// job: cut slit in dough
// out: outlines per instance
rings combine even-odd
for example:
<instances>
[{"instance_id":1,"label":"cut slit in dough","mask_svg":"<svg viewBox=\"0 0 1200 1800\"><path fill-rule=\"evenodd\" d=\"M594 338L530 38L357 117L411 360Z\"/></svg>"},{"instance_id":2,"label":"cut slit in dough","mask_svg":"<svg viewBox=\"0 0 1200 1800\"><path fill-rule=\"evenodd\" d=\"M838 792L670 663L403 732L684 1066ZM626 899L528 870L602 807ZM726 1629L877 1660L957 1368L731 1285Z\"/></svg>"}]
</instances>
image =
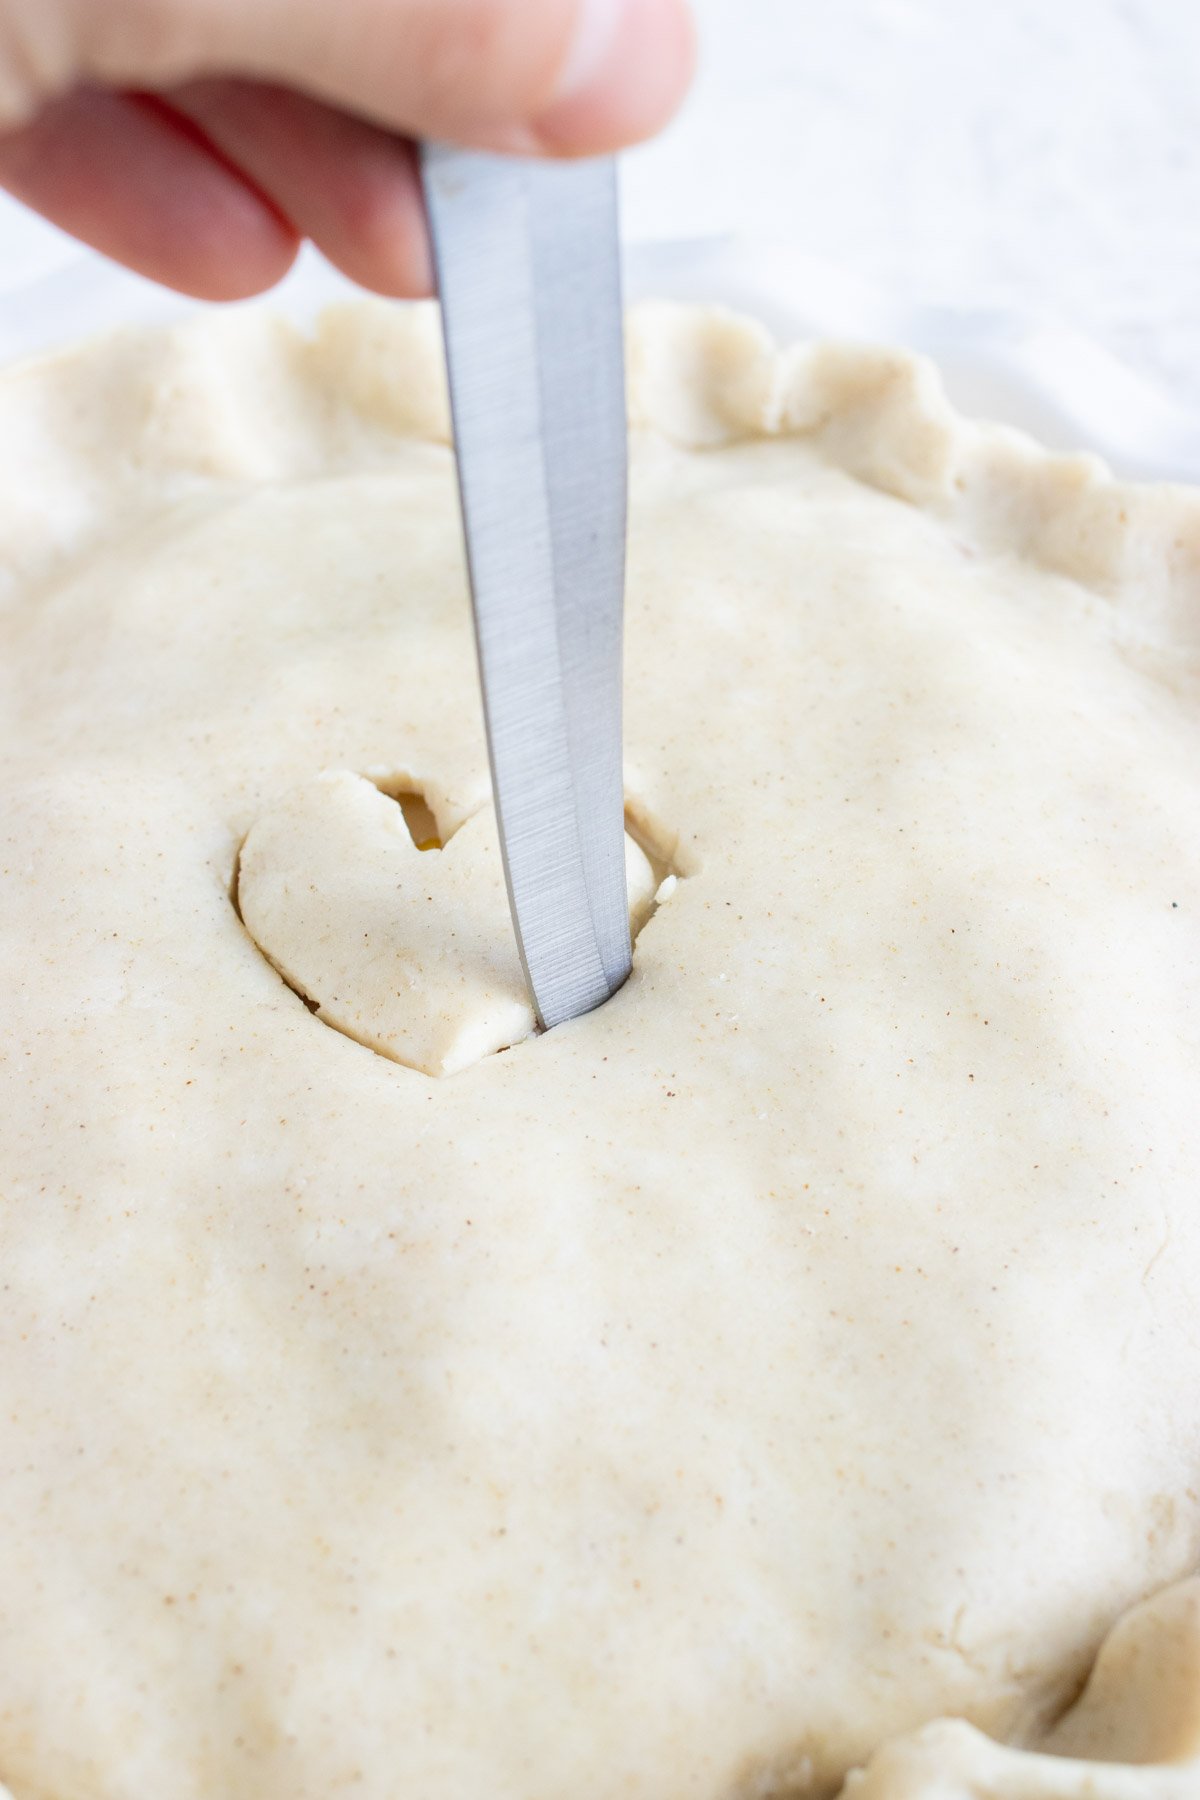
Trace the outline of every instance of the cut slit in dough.
<instances>
[{"instance_id":1,"label":"cut slit in dough","mask_svg":"<svg viewBox=\"0 0 1200 1800\"><path fill-rule=\"evenodd\" d=\"M436 850L420 850L401 807L370 781L347 771L330 771L291 791L252 826L239 856L237 896L241 918L260 949L325 1022L388 1058L434 1077L453 1074L532 1035L535 1022L513 935L492 806L474 813ZM629 838L625 839L632 933L637 934L654 904L656 881L644 852Z\"/></svg>"},{"instance_id":2,"label":"cut slit in dough","mask_svg":"<svg viewBox=\"0 0 1200 1800\"><path fill-rule=\"evenodd\" d=\"M442 1082L353 1044L302 1008L240 925L228 891L240 845L249 867L298 794L403 822L357 771L426 772L445 851L404 855L420 879L482 830L489 793L435 313L363 304L328 316L310 339L254 311L95 344L0 377L0 971L6 1018L0 1053L0 1776L17 1800L396 1800L763 1800L1191 1800L1198 1793L1195 1601L1200 1287L1200 498L1113 482L1096 465L954 417L930 368L899 353L818 346L778 353L757 327L710 312L655 307L631 322L632 494L625 744L639 815L669 822L679 886L639 941L634 975L614 1004Z\"/></svg>"}]
</instances>

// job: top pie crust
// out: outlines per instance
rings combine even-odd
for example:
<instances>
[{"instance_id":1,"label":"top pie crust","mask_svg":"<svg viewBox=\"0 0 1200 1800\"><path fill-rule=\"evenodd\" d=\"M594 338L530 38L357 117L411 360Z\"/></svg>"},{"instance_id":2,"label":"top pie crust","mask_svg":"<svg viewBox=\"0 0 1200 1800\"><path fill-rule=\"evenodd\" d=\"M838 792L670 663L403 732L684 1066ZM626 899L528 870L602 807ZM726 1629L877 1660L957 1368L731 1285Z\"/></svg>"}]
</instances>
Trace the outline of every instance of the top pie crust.
<instances>
[{"instance_id":1,"label":"top pie crust","mask_svg":"<svg viewBox=\"0 0 1200 1800\"><path fill-rule=\"evenodd\" d=\"M758 327L713 311L649 307L631 322L632 485L626 715L630 824L665 885L622 993L592 1016L437 1079L328 1027L260 951L234 906L239 854L303 796L419 787L445 839L485 812L487 783L434 312L364 302L329 313L310 339L256 311L100 342L0 377L0 764L5 844L0 943L6 1026L0 1046L0 1776L17 1800L597 1800L833 1796L856 1800L1195 1800L1200 1777L1200 1245L1200 496L1117 484L1093 458L1048 456L1018 434L957 419L928 365L902 353L819 345L778 353ZM397 864L397 884L426 879L436 916L412 1002L426 1024L463 974L452 926L478 891L435 851ZM356 1005L392 1004L405 943L353 960ZM272 840L274 895L315 877L305 828ZM348 900L318 933L362 926Z\"/></svg>"}]
</instances>

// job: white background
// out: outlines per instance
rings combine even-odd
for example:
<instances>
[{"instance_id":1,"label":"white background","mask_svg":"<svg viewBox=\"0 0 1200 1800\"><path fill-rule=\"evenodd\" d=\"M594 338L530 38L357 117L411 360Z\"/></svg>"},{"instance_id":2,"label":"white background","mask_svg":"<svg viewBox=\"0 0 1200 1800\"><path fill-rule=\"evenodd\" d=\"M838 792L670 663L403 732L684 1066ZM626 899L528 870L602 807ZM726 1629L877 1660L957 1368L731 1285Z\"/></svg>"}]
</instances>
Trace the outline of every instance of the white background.
<instances>
[{"instance_id":1,"label":"white background","mask_svg":"<svg viewBox=\"0 0 1200 1800\"><path fill-rule=\"evenodd\" d=\"M741 232L794 242L807 254L870 279L900 299L1019 308L1082 329L1200 411L1200 5L1194 0L695 0L702 28L702 69L689 109L662 141L627 158L625 177L625 229L636 239ZM0 269L8 279L39 274L62 259L63 243L8 202L0 201Z\"/></svg>"}]
</instances>

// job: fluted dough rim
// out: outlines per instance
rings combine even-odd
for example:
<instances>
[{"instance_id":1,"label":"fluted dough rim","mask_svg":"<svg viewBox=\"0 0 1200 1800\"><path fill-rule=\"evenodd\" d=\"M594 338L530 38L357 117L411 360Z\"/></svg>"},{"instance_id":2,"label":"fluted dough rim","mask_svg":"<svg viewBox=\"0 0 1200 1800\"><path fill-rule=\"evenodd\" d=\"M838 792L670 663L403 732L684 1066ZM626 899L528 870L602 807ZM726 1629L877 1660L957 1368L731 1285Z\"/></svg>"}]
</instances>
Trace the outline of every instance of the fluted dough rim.
<instances>
[{"instance_id":1,"label":"fluted dough rim","mask_svg":"<svg viewBox=\"0 0 1200 1800\"><path fill-rule=\"evenodd\" d=\"M1200 1576L1162 1590L1120 1618L1101 1647L1083 1693L1035 1752L997 1743L961 1719L942 1719L882 1744L865 1769L850 1773L839 1800L1195 1800L1200 1788Z\"/></svg>"},{"instance_id":2,"label":"fluted dough rim","mask_svg":"<svg viewBox=\"0 0 1200 1800\"><path fill-rule=\"evenodd\" d=\"M321 314L311 335L262 307L202 316L167 329L118 331L0 372L0 544L9 565L27 573L47 552L76 553L142 509L148 480L182 500L197 483L314 476L329 469L330 427L347 460L394 454L397 436L448 447L450 430L436 306L364 299L336 304ZM1052 454L1012 427L967 421L951 406L934 363L906 350L832 342L804 343L781 349L761 324L717 307L648 302L632 309L628 326L629 414L633 428L657 431L691 448L782 436L809 439L827 463L878 490L939 515L981 542L1090 587L1122 608L1131 634L1200 655L1200 490L1181 485L1122 482L1093 454ZM73 453L80 493L73 519L50 517L48 486L61 496L63 447Z\"/></svg>"}]
</instances>

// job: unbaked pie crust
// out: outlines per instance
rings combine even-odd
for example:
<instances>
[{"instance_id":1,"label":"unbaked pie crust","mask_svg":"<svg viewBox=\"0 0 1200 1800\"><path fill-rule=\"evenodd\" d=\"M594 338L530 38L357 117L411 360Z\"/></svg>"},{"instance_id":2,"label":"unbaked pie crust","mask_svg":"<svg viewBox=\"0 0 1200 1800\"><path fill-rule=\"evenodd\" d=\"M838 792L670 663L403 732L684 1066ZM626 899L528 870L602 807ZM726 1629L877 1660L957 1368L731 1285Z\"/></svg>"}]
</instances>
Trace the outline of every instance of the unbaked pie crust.
<instances>
[{"instance_id":1,"label":"unbaked pie crust","mask_svg":"<svg viewBox=\"0 0 1200 1800\"><path fill-rule=\"evenodd\" d=\"M99 342L0 377L0 532L3 1036L0 1040L0 1776L16 1800L736 1800L845 1794L847 1800L1194 1800L1200 1792L1200 1197L1200 497L1115 483L1099 466L954 417L929 366L899 353L821 345L778 353L756 326L715 312L650 307L631 323L632 503L627 635L627 796L642 925L631 981L597 1014L534 1037L503 927L453 475L434 312L364 303L331 312L309 338L257 311ZM418 851L401 796L437 825Z\"/></svg>"}]
</instances>

